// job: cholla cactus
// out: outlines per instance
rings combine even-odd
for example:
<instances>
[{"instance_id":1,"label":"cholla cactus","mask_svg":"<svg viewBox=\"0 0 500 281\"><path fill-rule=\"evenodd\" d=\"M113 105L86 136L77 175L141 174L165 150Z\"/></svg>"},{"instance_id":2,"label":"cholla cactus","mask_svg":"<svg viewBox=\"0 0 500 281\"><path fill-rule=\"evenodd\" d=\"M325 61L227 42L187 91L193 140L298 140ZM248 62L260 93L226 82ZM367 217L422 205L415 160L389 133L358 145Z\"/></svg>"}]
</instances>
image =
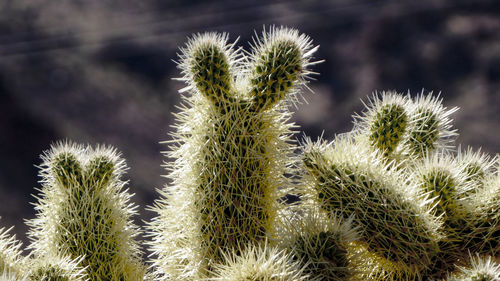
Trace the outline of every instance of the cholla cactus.
<instances>
[{"instance_id":1,"label":"cholla cactus","mask_svg":"<svg viewBox=\"0 0 500 281\"><path fill-rule=\"evenodd\" d=\"M27 279L11 271L4 270L1 274L0 272L0 281L27 281Z\"/></svg>"},{"instance_id":2,"label":"cholla cactus","mask_svg":"<svg viewBox=\"0 0 500 281\"><path fill-rule=\"evenodd\" d=\"M439 252L438 244L442 238L440 221L432 215L432 206L417 186L406 180L402 171L396 167L386 164L381 155L364 146L359 147L351 134L337 137L333 144L328 144L320 141L316 143L306 142L304 157L304 162L310 175L308 187L304 192L317 200L320 207L327 211L341 210L347 214L355 214L354 223L361 227L360 241L364 243L369 252L376 256L381 268L390 272L395 276L413 276L417 277L424 271L430 268L432 260ZM405 190L401 190L400 186L406 183Z\"/></svg>"},{"instance_id":3,"label":"cholla cactus","mask_svg":"<svg viewBox=\"0 0 500 281\"><path fill-rule=\"evenodd\" d=\"M27 279L31 281L83 281L88 280L84 268L78 265L81 264L82 258L80 258L73 260L67 257L63 258L56 256L44 256L43 258L35 259L30 262L30 272Z\"/></svg>"},{"instance_id":4,"label":"cholla cactus","mask_svg":"<svg viewBox=\"0 0 500 281\"><path fill-rule=\"evenodd\" d=\"M467 209L467 221L469 229L464 235L467 247L474 253L490 255L494 256L500 254L500 175L497 175L497 177L493 177L484 182L484 188L473 194L465 206Z\"/></svg>"},{"instance_id":5,"label":"cholla cactus","mask_svg":"<svg viewBox=\"0 0 500 281\"><path fill-rule=\"evenodd\" d=\"M492 177L494 176L494 166L497 160L497 157L491 157L487 154L482 152L479 150L475 151L470 147L464 151L459 147L457 157L457 161L462 167L462 173L465 178L464 180L471 185L471 189L466 194L474 193L484 188L484 183Z\"/></svg>"},{"instance_id":6,"label":"cholla cactus","mask_svg":"<svg viewBox=\"0 0 500 281\"><path fill-rule=\"evenodd\" d=\"M442 106L440 96L433 96L431 91L427 96L422 93L412 100L409 95L404 96L395 92L383 92L379 94L375 93L365 106L365 111L360 115L354 115L355 123L354 130L368 137L366 144L381 152L386 158L400 162L408 159L423 158L437 150L445 150L450 148L450 144L457 135L456 130L451 129L451 120L449 116L459 108L455 107L449 110Z\"/></svg>"},{"instance_id":7,"label":"cholla cactus","mask_svg":"<svg viewBox=\"0 0 500 281\"><path fill-rule=\"evenodd\" d=\"M459 267L459 272L455 274L448 277L448 281L500 281L500 265L492 260L491 256L485 257L481 257L478 255L474 258L471 257L471 266L467 267Z\"/></svg>"},{"instance_id":8,"label":"cholla cactus","mask_svg":"<svg viewBox=\"0 0 500 281\"><path fill-rule=\"evenodd\" d=\"M188 84L189 95L183 97L186 105L177 116L178 124L169 156L176 160L168 167L173 184L162 193L164 198L157 201L154 209L159 215L152 223L153 237L152 250L159 257L154 262L158 275L184 280L195 279L204 276L213 263L222 262L225 252L240 251L239 246L261 242L274 231L273 225L279 205L277 201L286 190L278 190L291 185L285 175L292 172L294 146L291 140L293 125L287 122L290 117L287 107L295 98L300 85L304 85L310 73L311 55L316 50L307 36L299 34L296 30L284 28L272 28L257 39L252 52L247 58L228 41L227 35L212 33L199 34L190 39L180 56L179 67L184 75L181 79Z\"/></svg>"},{"instance_id":9,"label":"cholla cactus","mask_svg":"<svg viewBox=\"0 0 500 281\"><path fill-rule=\"evenodd\" d=\"M248 245L242 253L224 254L225 263L214 265L212 277L205 280L210 281L240 281L244 280L253 281L295 281L316 280L310 278L306 273L303 263L295 258L284 250L266 245L262 246Z\"/></svg>"},{"instance_id":10,"label":"cholla cactus","mask_svg":"<svg viewBox=\"0 0 500 281\"><path fill-rule=\"evenodd\" d=\"M131 221L136 207L129 203L131 195L123 190L124 182L121 178L126 165L114 148L99 146L95 149L66 142L56 144L42 156L43 161L41 173L42 183L41 195L37 205L38 217L29 222L31 229L29 234L33 242L30 247L38 258L69 255L72 259L84 257L80 265L86 268L90 280L96 281L143 280L145 273L145 269L140 260L140 253L137 242L133 239L141 232Z\"/></svg>"},{"instance_id":11,"label":"cholla cactus","mask_svg":"<svg viewBox=\"0 0 500 281\"><path fill-rule=\"evenodd\" d=\"M366 110L360 115L354 115L355 121L355 129L364 133L368 136L369 145L382 153L386 157L390 159L396 159L400 158L402 153L406 153L407 149L404 145L408 142L410 128L415 125L410 122L415 121L410 114L409 110L412 102L408 96L403 96L393 92L383 92L379 94L375 93L365 106Z\"/></svg>"},{"instance_id":12,"label":"cholla cactus","mask_svg":"<svg viewBox=\"0 0 500 281\"><path fill-rule=\"evenodd\" d=\"M452 129L450 115L457 111L457 107L447 110L442 104L442 100L439 95L435 96L431 91L426 97L422 92L414 101L409 111L412 117L414 124L410 129L408 142L407 142L409 154L416 157L424 157L429 154L434 150L442 150L452 148L451 144L457 136L456 130Z\"/></svg>"},{"instance_id":13,"label":"cholla cactus","mask_svg":"<svg viewBox=\"0 0 500 281\"><path fill-rule=\"evenodd\" d=\"M21 254L21 243L16 240L15 236L11 236L9 233L12 228L6 230L5 228L0 228L0 272L4 272L5 277L9 274L21 274L24 270L24 259Z\"/></svg>"},{"instance_id":14,"label":"cholla cactus","mask_svg":"<svg viewBox=\"0 0 500 281\"><path fill-rule=\"evenodd\" d=\"M358 237L357 229L352 226L352 216L345 221L335 215L329 216L319 210L308 210L305 204L297 205L297 211L295 215L290 212L289 217L283 219L285 223L282 231L279 236L281 241L282 246L290 251L296 260L300 260L305 265L305 272L310 275L310 278L316 280L349 280L356 271L350 264L351 256L348 251L349 243L355 241Z\"/></svg>"}]
</instances>

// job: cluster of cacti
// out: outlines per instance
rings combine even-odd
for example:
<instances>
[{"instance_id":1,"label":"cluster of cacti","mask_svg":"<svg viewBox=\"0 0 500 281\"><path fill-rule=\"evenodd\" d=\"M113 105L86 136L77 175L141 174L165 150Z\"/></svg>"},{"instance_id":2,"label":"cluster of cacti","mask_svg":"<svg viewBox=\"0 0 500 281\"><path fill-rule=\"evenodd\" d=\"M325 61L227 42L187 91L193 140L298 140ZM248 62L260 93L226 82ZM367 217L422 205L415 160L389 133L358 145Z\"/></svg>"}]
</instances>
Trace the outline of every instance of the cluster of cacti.
<instances>
[{"instance_id":1,"label":"cluster of cacti","mask_svg":"<svg viewBox=\"0 0 500 281\"><path fill-rule=\"evenodd\" d=\"M493 261L500 255L500 176L494 166L497 160L479 151L455 149L456 130L452 129L450 116L457 108L446 110L438 96L423 93L415 97L389 92L377 93L366 104L365 112L354 116L354 130L337 136L333 142L305 140L300 144L292 139L297 128L290 120L290 104L296 104L300 88L311 74L312 56L316 49L308 37L289 28L272 28L254 41L253 51L245 52L228 41L227 34L207 33L193 36L181 51L179 67L187 84L175 131L167 155L171 160L167 165L171 184L160 191L161 196L151 208L158 215L149 223L150 271L142 260L140 246L136 238L141 230L131 222L136 210L124 185L125 162L113 148L101 146L95 148L64 142L58 143L42 156L40 194L36 205L37 217L29 222L30 256L22 257L19 242L0 229L0 281L60 281L221 280L232 281L379 280L500 280L500 265ZM299 198L291 204L289 197Z\"/></svg>"}]
</instances>

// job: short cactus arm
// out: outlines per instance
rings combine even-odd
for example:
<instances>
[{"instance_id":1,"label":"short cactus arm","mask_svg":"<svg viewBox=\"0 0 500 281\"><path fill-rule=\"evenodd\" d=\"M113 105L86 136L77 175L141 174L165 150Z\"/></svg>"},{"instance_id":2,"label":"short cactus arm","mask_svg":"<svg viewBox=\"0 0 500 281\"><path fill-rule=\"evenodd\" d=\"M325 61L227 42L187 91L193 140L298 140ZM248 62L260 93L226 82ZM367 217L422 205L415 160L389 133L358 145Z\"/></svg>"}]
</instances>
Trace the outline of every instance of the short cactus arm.
<instances>
[{"instance_id":1,"label":"short cactus arm","mask_svg":"<svg viewBox=\"0 0 500 281\"><path fill-rule=\"evenodd\" d=\"M185 81L189 85L188 89L193 88L206 97L216 106L221 106L226 102L232 100L233 82L232 66L237 62L236 55L232 48L232 44L227 44L227 34L206 33L194 36L181 51L179 67L182 71L184 77L180 79Z\"/></svg>"},{"instance_id":2,"label":"short cactus arm","mask_svg":"<svg viewBox=\"0 0 500 281\"><path fill-rule=\"evenodd\" d=\"M272 28L268 33L264 32L262 39L258 40L255 47L251 58L250 75L250 93L255 103L255 107L256 111L262 111L268 109L281 100L292 91L296 85L304 84L307 77L311 72L306 68L315 62L310 61L311 56L318 47L313 48L310 39L304 35L299 35L298 31L292 29L282 28Z\"/></svg>"}]
</instances>

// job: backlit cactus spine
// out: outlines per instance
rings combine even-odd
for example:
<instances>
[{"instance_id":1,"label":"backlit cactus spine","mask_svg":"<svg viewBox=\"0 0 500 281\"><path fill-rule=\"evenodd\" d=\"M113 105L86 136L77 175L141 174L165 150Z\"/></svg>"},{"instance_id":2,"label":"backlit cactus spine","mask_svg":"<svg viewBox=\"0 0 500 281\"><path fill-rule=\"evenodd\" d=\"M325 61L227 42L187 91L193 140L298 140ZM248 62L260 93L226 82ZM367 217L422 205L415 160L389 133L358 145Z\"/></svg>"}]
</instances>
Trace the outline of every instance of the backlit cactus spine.
<instances>
[{"instance_id":1,"label":"backlit cactus spine","mask_svg":"<svg viewBox=\"0 0 500 281\"><path fill-rule=\"evenodd\" d=\"M432 258L440 253L438 242L443 238L441 231L441 222L431 214L432 208L430 203L416 185L405 179L403 172L396 167L391 166L385 162L380 154L372 151L369 147L357 145L356 136L346 135L338 137L333 143L328 144L321 141L314 143L307 140L304 155L304 163L309 174L305 178L309 183L303 193L316 200L318 205L326 211L330 212L338 210L354 216L354 224L360 227L360 241L374 258L381 269L391 273L396 279L411 278L418 280L422 278L421 274L431 267ZM406 186L404 192L400 188L401 184Z\"/></svg>"},{"instance_id":2,"label":"backlit cactus spine","mask_svg":"<svg viewBox=\"0 0 500 281\"><path fill-rule=\"evenodd\" d=\"M20 275L24 274L25 268L24 263L24 259L21 254L21 244L14 236L9 234L10 229L0 228L0 274L4 274L6 279L7 276L16 275Z\"/></svg>"},{"instance_id":3,"label":"backlit cactus spine","mask_svg":"<svg viewBox=\"0 0 500 281\"><path fill-rule=\"evenodd\" d=\"M294 125L288 122L291 113L286 109L294 99L299 88L310 74L311 56L315 49L307 36L299 34L296 30L284 28L272 28L256 40L251 54L247 57L228 42L227 35L212 33L199 34L190 39L180 56L179 66L184 76L180 79L187 83L188 95L183 96L185 105L177 116L177 132L172 135L174 139L168 156L176 160L168 167L173 184L163 191L163 199L158 200L154 209L159 215L152 223L152 251L158 255L155 265L158 275L186 280L204 276L213 263L222 262L225 252L239 252L241 247L263 241L272 232L281 193L278 189L291 186L285 174L292 172L294 146L291 137Z\"/></svg>"},{"instance_id":4,"label":"backlit cactus spine","mask_svg":"<svg viewBox=\"0 0 500 281\"><path fill-rule=\"evenodd\" d=\"M41 166L42 188L36 208L38 212L37 217L28 223L31 227L29 235L32 240L31 248L38 259L67 256L73 260L83 258L78 266L85 267L90 281L128 281L144 280L145 268L140 259L140 253L137 242L133 239L140 233L130 218L135 214L136 207L129 202L131 195L123 188L125 183L121 178L126 168L124 161L114 148L99 146L95 149L66 142L56 144L42 156L43 162Z\"/></svg>"},{"instance_id":5,"label":"backlit cactus spine","mask_svg":"<svg viewBox=\"0 0 500 281\"><path fill-rule=\"evenodd\" d=\"M80 258L73 260L67 257L62 258L57 256L45 256L42 258L32 259L29 264L30 270L26 279L30 281L84 281L89 280L84 268L80 266L82 258Z\"/></svg>"},{"instance_id":6,"label":"backlit cactus spine","mask_svg":"<svg viewBox=\"0 0 500 281\"><path fill-rule=\"evenodd\" d=\"M224 264L215 264L212 275L213 276L202 280L211 281L240 281L245 280L268 281L296 281L317 280L311 279L306 270L302 261L297 259L287 251L281 250L277 247L250 245L241 253L236 255L234 253L224 254Z\"/></svg>"},{"instance_id":7,"label":"backlit cactus spine","mask_svg":"<svg viewBox=\"0 0 500 281\"><path fill-rule=\"evenodd\" d=\"M500 264L496 263L490 256L486 257L482 257L478 255L474 258L471 258L471 265L468 267L458 267L459 272L449 276L447 280L450 281L495 281L500 280Z\"/></svg>"}]
</instances>

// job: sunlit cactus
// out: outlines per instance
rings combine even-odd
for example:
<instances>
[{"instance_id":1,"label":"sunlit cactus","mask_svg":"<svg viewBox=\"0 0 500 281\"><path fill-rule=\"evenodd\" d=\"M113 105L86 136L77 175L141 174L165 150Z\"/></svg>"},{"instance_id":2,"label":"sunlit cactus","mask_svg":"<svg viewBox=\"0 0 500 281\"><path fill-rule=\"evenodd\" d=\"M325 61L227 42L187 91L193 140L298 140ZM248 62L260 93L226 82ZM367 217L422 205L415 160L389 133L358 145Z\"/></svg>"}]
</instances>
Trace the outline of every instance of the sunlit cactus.
<instances>
[{"instance_id":1,"label":"sunlit cactus","mask_svg":"<svg viewBox=\"0 0 500 281\"><path fill-rule=\"evenodd\" d=\"M19 275L11 271L3 270L5 271L0 272L0 281L25 281L29 280L25 277Z\"/></svg>"},{"instance_id":2,"label":"sunlit cactus","mask_svg":"<svg viewBox=\"0 0 500 281\"><path fill-rule=\"evenodd\" d=\"M357 230L352 224L353 216L346 220L333 215L330 217L321 211L312 209L310 210L303 204L297 206L296 214L290 213L285 213L290 216L284 219L284 224L283 229L279 235L281 241L282 247L286 248L291 254L305 266L305 272L310 275L310 278L316 280L349 280L356 273L356 269L350 264L351 256L348 251L349 243L356 240L358 236Z\"/></svg>"},{"instance_id":3,"label":"sunlit cactus","mask_svg":"<svg viewBox=\"0 0 500 281\"><path fill-rule=\"evenodd\" d=\"M214 265L212 276L202 280L211 281L241 281L245 280L252 281L297 281L316 280L308 275L302 262L298 260L284 250L266 245L262 246L248 245L242 253L224 253L224 263Z\"/></svg>"},{"instance_id":4,"label":"sunlit cactus","mask_svg":"<svg viewBox=\"0 0 500 281\"><path fill-rule=\"evenodd\" d=\"M5 272L4 276L17 274L18 275L22 275L25 270L24 259L21 254L21 244L14 236L9 234L12 228L8 229L0 228L0 273Z\"/></svg>"},{"instance_id":5,"label":"sunlit cactus","mask_svg":"<svg viewBox=\"0 0 500 281\"><path fill-rule=\"evenodd\" d=\"M478 255L471 259L470 266L466 267L459 266L459 272L458 272L448 277L447 281L496 281L500 280L500 264L494 261L490 256L486 257L482 257Z\"/></svg>"},{"instance_id":6,"label":"sunlit cactus","mask_svg":"<svg viewBox=\"0 0 500 281\"><path fill-rule=\"evenodd\" d=\"M292 173L294 144L291 137L294 126L288 122L291 114L287 108L293 102L300 87L312 73L309 69L312 53L316 50L308 37L293 29L273 27L256 40L251 54L247 57L228 42L228 36L224 34L208 33L195 35L181 51L179 67L184 75L180 80L186 81L189 94L183 96L184 102L181 113L177 114L177 130L174 134L171 148L167 155L176 160L168 165L172 186L167 187L153 209L159 214L152 224L152 251L159 257L154 261L157 275L185 280L203 277L213 265L222 262L226 252L240 252L239 246L262 242L273 232L279 199L291 185L286 175Z\"/></svg>"},{"instance_id":7,"label":"sunlit cactus","mask_svg":"<svg viewBox=\"0 0 500 281\"><path fill-rule=\"evenodd\" d=\"M423 92L415 98L411 107L410 113L412 117L411 122L415 124L410 128L409 135L407 142L408 150L409 154L418 157L423 157L435 150L441 150L450 148L457 135L456 130L452 129L451 120L450 115L459 109L456 106L448 110L442 104L442 100L439 95L435 95L431 92L426 95Z\"/></svg>"},{"instance_id":8,"label":"sunlit cactus","mask_svg":"<svg viewBox=\"0 0 500 281\"><path fill-rule=\"evenodd\" d=\"M438 244L442 237L440 221L432 215L432 206L417 186L406 180L402 171L385 163L381 155L364 146L358 146L352 135L339 136L333 143L328 144L321 141L313 143L307 140L304 155L304 162L310 175L310 188L305 191L311 193L311 197L316 198L319 206L327 211L341 210L344 214L354 214L354 224L361 228L360 241L364 243L368 251L377 256L381 268L391 272L396 276L413 276L417 279L422 272L430 268L432 260L440 251ZM405 186L404 190L400 189L401 184Z\"/></svg>"},{"instance_id":9,"label":"sunlit cactus","mask_svg":"<svg viewBox=\"0 0 500 281\"><path fill-rule=\"evenodd\" d=\"M472 195L470 200L465 205L468 215L467 219L468 231L464 234L467 247L474 253L496 256L500 254L500 174L484 182L484 188L478 191Z\"/></svg>"},{"instance_id":10,"label":"sunlit cactus","mask_svg":"<svg viewBox=\"0 0 500 281\"><path fill-rule=\"evenodd\" d=\"M140 232L131 219L136 212L136 207L129 202L131 196L124 188L125 182L121 178L126 169L124 161L116 150L110 147L99 146L95 149L66 142L59 142L42 156L43 162L41 166L42 187L37 206L38 216L27 223L32 227L29 233L32 243L31 248L38 259L42 260L46 257L67 255L72 259L83 258L79 265L86 268L90 281L100 281L143 280L146 270L140 259L139 245L134 239Z\"/></svg>"},{"instance_id":11,"label":"sunlit cactus","mask_svg":"<svg viewBox=\"0 0 500 281\"><path fill-rule=\"evenodd\" d=\"M467 230L467 225L466 221L467 213L467 209L464 205L464 198L473 186L466 180L466 176L463 172L465 168L465 163L462 163L451 154L446 152L442 152L429 155L416 164L412 165L409 174L414 183L431 197L434 198L434 214L443 219L443 231L447 238L446 240L439 242L441 253L435 256L427 274L436 278L444 278L449 271L453 271L456 263L460 262L467 258L467 249L464 248L464 234Z\"/></svg>"},{"instance_id":12,"label":"sunlit cactus","mask_svg":"<svg viewBox=\"0 0 500 281\"><path fill-rule=\"evenodd\" d=\"M82 259L80 258L73 260L67 257L62 258L58 256L43 256L45 257L31 260L29 265L30 269L28 276L26 279L30 281L88 281L85 269L80 266Z\"/></svg>"},{"instance_id":13,"label":"sunlit cactus","mask_svg":"<svg viewBox=\"0 0 500 281\"><path fill-rule=\"evenodd\" d=\"M360 131L368 136L369 144L375 149L381 152L387 158L392 159L401 157L400 154L406 152L404 146L409 136L409 128L412 127L411 121L414 121L410 114L411 102L410 96L404 96L394 92L384 92L380 93L375 93L371 99L365 105L365 111L360 115L354 115L355 121L355 129Z\"/></svg>"},{"instance_id":14,"label":"sunlit cactus","mask_svg":"<svg viewBox=\"0 0 500 281\"><path fill-rule=\"evenodd\" d=\"M494 167L498 157L491 157L487 154L480 150L474 151L470 146L466 150L458 149L457 162L461 165L462 169L462 173L465 178L464 180L470 184L471 188L466 194L477 192L484 188L484 183L492 177L494 176Z\"/></svg>"}]
</instances>

